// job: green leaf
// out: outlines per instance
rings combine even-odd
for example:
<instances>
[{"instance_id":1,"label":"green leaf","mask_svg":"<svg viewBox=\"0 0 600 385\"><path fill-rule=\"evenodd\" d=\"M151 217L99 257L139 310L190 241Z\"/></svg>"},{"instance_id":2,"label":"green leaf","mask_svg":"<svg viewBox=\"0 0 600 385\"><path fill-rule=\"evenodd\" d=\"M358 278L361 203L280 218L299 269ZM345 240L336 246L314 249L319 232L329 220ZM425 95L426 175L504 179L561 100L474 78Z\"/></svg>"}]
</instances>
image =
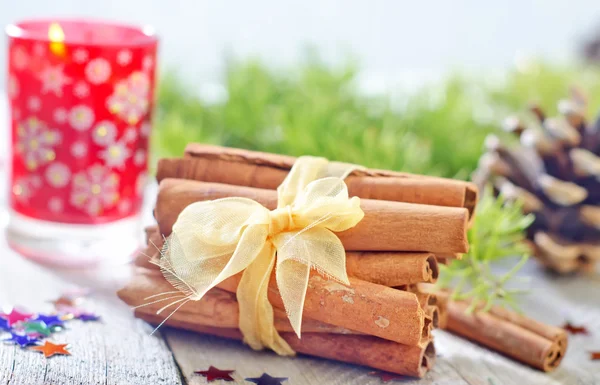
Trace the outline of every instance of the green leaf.
<instances>
[{"instance_id":1,"label":"green leaf","mask_svg":"<svg viewBox=\"0 0 600 385\"><path fill-rule=\"evenodd\" d=\"M528 260L527 248L524 244L526 228L531 224L531 215L522 215L519 203L512 204L508 202L501 196L496 198L492 194L492 187L484 188L476 213L473 225L468 231L470 250L461 260L454 260L440 270L440 278L438 282L438 287L450 289L452 300L470 300L471 304L467 311L472 312L476 310L487 311L494 305L516 307L515 295L523 294L524 290L511 288L509 286L516 274ZM495 274L492 270L492 265L500 262L512 261L512 267L503 274Z\"/></svg>"}]
</instances>

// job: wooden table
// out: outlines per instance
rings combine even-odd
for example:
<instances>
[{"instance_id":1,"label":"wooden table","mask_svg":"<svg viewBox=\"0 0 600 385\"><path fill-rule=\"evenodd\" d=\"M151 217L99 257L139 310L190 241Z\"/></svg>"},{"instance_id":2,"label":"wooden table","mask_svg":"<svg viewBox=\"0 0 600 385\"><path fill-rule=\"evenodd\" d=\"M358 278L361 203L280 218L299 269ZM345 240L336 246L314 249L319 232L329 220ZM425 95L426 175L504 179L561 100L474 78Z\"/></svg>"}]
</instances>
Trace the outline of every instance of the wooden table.
<instances>
[{"instance_id":1,"label":"wooden table","mask_svg":"<svg viewBox=\"0 0 600 385\"><path fill-rule=\"evenodd\" d=\"M102 323L69 322L67 330L53 336L54 341L70 343L72 356L56 356L46 360L39 354L8 345L0 345L0 384L128 384L152 385L159 384L206 384L205 378L193 374L194 370L206 370L210 364L222 369L235 369L236 384L252 384L244 381L244 377L257 377L266 372L276 377L290 377L283 385L368 385L383 384L382 380L368 375L369 369L306 357L282 358L268 352L254 352L240 343L168 328L151 335L152 327L144 322L134 318L130 309L118 300L114 292L128 280L130 270L128 266L110 267L92 270L73 270L57 269L36 264L11 251L2 236L0 243L0 305L22 305L32 311L51 311L53 306L47 301L57 298L67 289L74 286L90 287L94 292L84 306L102 316ZM530 261L520 275L531 277L531 293L522 300L522 307L527 314L549 324L560 325L567 319L586 326L593 334L586 336L572 336L565 360L559 369L551 374L543 374L463 339L439 330L435 334L438 356L435 368L422 380L408 379L397 382L404 384L472 385L545 384L591 385L600 383L600 361L590 362L588 351L600 349L600 274L586 277L554 277L541 272L534 261ZM6 215L3 191L0 195L0 225L5 226ZM0 163L0 188L6 191L5 170ZM0 94L0 122L4 123L3 102ZM0 138L6 138L3 128L0 123ZM233 384L214 380L214 384ZM5 145L4 139L0 139L0 146Z\"/></svg>"}]
</instances>

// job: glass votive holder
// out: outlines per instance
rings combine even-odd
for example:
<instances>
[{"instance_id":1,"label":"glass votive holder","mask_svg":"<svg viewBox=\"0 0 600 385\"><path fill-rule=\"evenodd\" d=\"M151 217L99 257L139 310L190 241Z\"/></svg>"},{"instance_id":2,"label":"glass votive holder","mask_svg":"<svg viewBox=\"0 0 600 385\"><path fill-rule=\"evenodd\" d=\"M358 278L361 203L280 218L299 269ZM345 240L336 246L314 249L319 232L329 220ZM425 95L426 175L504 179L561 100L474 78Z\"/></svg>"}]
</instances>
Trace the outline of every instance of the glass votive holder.
<instances>
[{"instance_id":1,"label":"glass votive holder","mask_svg":"<svg viewBox=\"0 0 600 385\"><path fill-rule=\"evenodd\" d=\"M7 232L9 245L27 257L46 263L67 266L78 266L108 262L125 262L140 244L140 214L147 177L148 152L154 94L157 38L150 29L110 23L81 20L33 20L6 26L9 43L8 95L10 111L12 162L9 190L10 217Z\"/></svg>"}]
</instances>

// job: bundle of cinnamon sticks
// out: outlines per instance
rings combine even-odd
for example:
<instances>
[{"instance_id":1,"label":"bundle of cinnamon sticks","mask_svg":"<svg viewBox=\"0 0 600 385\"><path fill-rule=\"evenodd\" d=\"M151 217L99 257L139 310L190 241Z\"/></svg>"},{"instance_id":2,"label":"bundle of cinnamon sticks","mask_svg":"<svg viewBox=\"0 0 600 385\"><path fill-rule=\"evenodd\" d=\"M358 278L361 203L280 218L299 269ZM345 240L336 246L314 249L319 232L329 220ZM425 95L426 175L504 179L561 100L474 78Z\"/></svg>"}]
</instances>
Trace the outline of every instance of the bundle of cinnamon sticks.
<instances>
[{"instance_id":1,"label":"bundle of cinnamon sticks","mask_svg":"<svg viewBox=\"0 0 600 385\"><path fill-rule=\"evenodd\" d=\"M472 183L379 170L354 171L346 180L351 196L359 196L365 216L354 228L336 233L347 252L347 271L350 278L350 286L329 280L314 270L310 275L303 313L302 339L296 337L287 318L274 278L270 280L268 297L275 310L275 327L296 352L370 367L389 372L421 377L432 367L435 358L432 331L438 324L440 316L435 295L399 289L436 281L438 274L438 258L457 258L468 250L467 229L474 212L477 199L477 189ZM156 302L136 309L136 316L158 324L166 315L155 314L167 303L155 295L174 291L153 261L159 258L164 239L171 233L173 225L184 208L195 202L235 196L251 198L271 210L277 206L277 189L296 160L292 157L190 143L183 158L163 159L159 161L157 175L159 189L154 213L158 225L147 229L148 246L136 260L136 274L128 286L119 291L119 296L128 304L135 306ZM165 324L234 339L243 338L238 328L239 312L235 293L240 279L239 275L226 279L199 301L186 303Z\"/></svg>"},{"instance_id":2,"label":"bundle of cinnamon sticks","mask_svg":"<svg viewBox=\"0 0 600 385\"><path fill-rule=\"evenodd\" d=\"M477 190L472 183L380 170L362 170L353 172L346 180L351 195L359 196L365 217L355 228L336 234L346 250L346 267L350 280L350 287L331 281L315 272L311 272L304 308L301 340L296 337L286 315L274 278L269 283L268 298L274 308L274 324L280 334L296 352L370 367L389 372L421 377L433 366L435 358L432 331L438 325L537 368L548 371L559 365L566 348L566 336L561 331L499 308L484 314L466 314L467 304L449 301L445 293L433 293L430 288L438 276L438 263L459 257L468 250L467 229L475 211ZM191 203L233 196L250 198L273 210L277 203L276 190L296 160L292 157L198 144L189 144L183 158L163 159L159 161L157 173L159 188L154 214L158 224L146 229L147 247L136 259L136 272L132 281L119 292L120 299L133 306L147 305L136 309L136 316L156 324L164 321L166 314L156 314L167 303L162 293L173 292L174 288L166 280L155 262L160 258L163 245L180 213ZM188 302L167 320L167 325L239 340L243 337L238 328L239 310L235 293L240 280L238 275L225 280L196 302Z\"/></svg>"}]
</instances>

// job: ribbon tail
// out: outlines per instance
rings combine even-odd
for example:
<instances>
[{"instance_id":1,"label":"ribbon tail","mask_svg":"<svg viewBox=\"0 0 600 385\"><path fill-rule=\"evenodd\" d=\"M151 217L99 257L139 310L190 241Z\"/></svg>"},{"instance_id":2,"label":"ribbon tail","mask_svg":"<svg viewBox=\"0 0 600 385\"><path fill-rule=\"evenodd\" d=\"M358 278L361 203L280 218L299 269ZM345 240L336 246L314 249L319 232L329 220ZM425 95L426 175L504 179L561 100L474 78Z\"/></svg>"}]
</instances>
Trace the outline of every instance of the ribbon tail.
<instances>
[{"instance_id":1,"label":"ribbon tail","mask_svg":"<svg viewBox=\"0 0 600 385\"><path fill-rule=\"evenodd\" d=\"M268 299L268 285L275 262L275 249L269 241L255 259L244 271L236 293L239 306L239 328L244 336L244 340L253 350L259 350L268 347L280 355L295 355L294 351L275 329L273 308Z\"/></svg>"}]
</instances>

